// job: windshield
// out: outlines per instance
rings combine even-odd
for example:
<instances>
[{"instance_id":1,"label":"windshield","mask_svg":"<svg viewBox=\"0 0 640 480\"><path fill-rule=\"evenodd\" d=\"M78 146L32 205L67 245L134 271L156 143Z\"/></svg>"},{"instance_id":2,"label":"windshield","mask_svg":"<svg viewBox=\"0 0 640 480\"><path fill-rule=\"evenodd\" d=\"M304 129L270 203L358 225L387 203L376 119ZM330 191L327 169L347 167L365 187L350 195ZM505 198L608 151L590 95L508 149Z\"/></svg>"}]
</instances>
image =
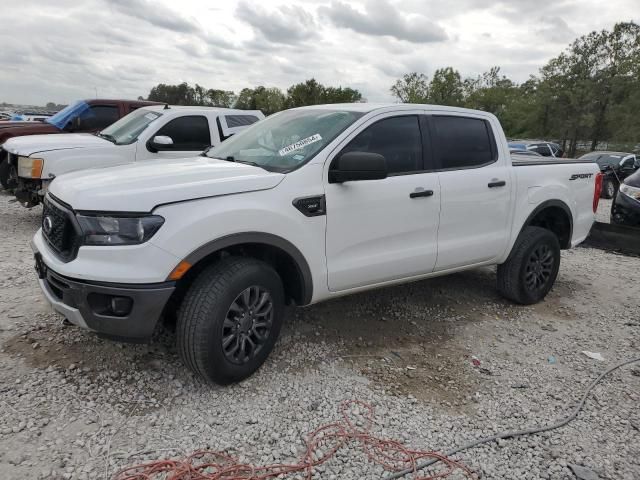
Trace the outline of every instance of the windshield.
<instances>
[{"instance_id":1,"label":"windshield","mask_svg":"<svg viewBox=\"0 0 640 480\"><path fill-rule=\"evenodd\" d=\"M312 158L343 131L361 117L364 113L340 110L314 109L307 108L296 110L289 110L275 114L257 123L206 152L207 156L255 164L268 170L286 172L293 170Z\"/></svg>"},{"instance_id":2,"label":"windshield","mask_svg":"<svg viewBox=\"0 0 640 480\"><path fill-rule=\"evenodd\" d=\"M161 116L160 113L143 109L139 109L130 113L103 130L98 135L109 140L118 145L130 144L136 141L138 137L147 127L151 123Z\"/></svg>"},{"instance_id":3,"label":"windshield","mask_svg":"<svg viewBox=\"0 0 640 480\"><path fill-rule=\"evenodd\" d=\"M71 121L89 109L89 105L83 101L77 101L61 110L54 115L46 119L45 121L61 130L65 128Z\"/></svg>"}]
</instances>

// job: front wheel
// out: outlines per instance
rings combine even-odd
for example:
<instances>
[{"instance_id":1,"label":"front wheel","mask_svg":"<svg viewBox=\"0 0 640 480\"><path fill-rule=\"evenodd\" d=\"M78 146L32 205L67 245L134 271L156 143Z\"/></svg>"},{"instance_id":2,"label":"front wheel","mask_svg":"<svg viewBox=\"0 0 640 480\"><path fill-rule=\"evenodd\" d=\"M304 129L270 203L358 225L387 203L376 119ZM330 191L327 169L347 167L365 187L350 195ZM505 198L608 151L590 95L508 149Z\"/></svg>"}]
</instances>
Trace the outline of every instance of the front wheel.
<instances>
[{"instance_id":1,"label":"front wheel","mask_svg":"<svg viewBox=\"0 0 640 480\"><path fill-rule=\"evenodd\" d=\"M497 284L499 292L506 298L518 303L527 305L541 301L551 289L556 279L560 263L560 246L557 237L551 231L538 227L526 227L519 236L507 261L497 267Z\"/></svg>"},{"instance_id":2,"label":"front wheel","mask_svg":"<svg viewBox=\"0 0 640 480\"><path fill-rule=\"evenodd\" d=\"M281 327L284 310L284 291L280 277L269 264L255 259L240 257L227 257L202 271L186 293L178 313L177 326L177 340L179 352L185 364L195 373L205 380L221 384L227 384L241 380L253 374L264 362L275 345Z\"/></svg>"}]
</instances>

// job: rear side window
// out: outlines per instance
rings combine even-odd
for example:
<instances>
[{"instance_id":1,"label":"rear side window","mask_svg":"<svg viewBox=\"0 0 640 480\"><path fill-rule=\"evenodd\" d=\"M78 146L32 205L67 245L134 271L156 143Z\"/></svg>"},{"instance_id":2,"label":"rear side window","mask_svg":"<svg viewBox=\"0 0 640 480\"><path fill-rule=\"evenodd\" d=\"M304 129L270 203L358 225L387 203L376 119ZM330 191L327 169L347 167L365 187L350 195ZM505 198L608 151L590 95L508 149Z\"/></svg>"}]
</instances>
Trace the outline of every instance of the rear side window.
<instances>
[{"instance_id":1,"label":"rear side window","mask_svg":"<svg viewBox=\"0 0 640 480\"><path fill-rule=\"evenodd\" d=\"M251 115L226 115L225 117L227 125L230 128L245 126L248 126L258 121L258 117Z\"/></svg>"},{"instance_id":2,"label":"rear side window","mask_svg":"<svg viewBox=\"0 0 640 480\"><path fill-rule=\"evenodd\" d=\"M341 153L351 152L355 151L381 154L385 157L389 174L413 172L423 170L422 163L422 142L421 133L417 116L401 116L381 120L368 127L360 133L343 149Z\"/></svg>"},{"instance_id":3,"label":"rear side window","mask_svg":"<svg viewBox=\"0 0 640 480\"><path fill-rule=\"evenodd\" d=\"M494 138L489 125L485 120L458 116L433 116L431 120L435 137L434 142L437 161L442 169L454 169L478 167L494 162L497 158L497 150Z\"/></svg>"},{"instance_id":4,"label":"rear side window","mask_svg":"<svg viewBox=\"0 0 640 480\"><path fill-rule=\"evenodd\" d=\"M168 149L182 151L202 151L211 145L211 139L209 126L207 118L203 116L184 116L172 120L160 129L155 135L158 136L169 136L173 141L173 145Z\"/></svg>"},{"instance_id":5,"label":"rear side window","mask_svg":"<svg viewBox=\"0 0 640 480\"><path fill-rule=\"evenodd\" d=\"M119 118L119 111L117 106L94 105L80 115L80 130L101 130L116 122Z\"/></svg>"}]
</instances>

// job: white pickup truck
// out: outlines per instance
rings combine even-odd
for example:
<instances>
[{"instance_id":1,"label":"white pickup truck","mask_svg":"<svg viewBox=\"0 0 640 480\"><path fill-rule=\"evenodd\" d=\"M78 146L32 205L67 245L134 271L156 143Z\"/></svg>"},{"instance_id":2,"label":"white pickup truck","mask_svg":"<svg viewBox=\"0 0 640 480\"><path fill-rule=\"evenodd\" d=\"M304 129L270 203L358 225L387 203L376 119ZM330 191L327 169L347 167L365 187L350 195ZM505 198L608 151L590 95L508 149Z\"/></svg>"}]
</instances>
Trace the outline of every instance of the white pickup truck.
<instances>
[{"instance_id":1,"label":"white pickup truck","mask_svg":"<svg viewBox=\"0 0 640 480\"><path fill-rule=\"evenodd\" d=\"M73 173L54 180L45 199L41 228L32 239L40 285L51 306L73 323L114 339L143 339L151 336L160 318L177 321L177 341L183 361L202 378L224 384L247 377L264 362L279 335L285 302L306 305L364 290L437 276L485 265L497 265L497 289L507 298L523 305L541 301L553 286L560 264L560 251L581 243L589 233L600 194L601 178L596 164L561 159L537 160L512 158L498 119L484 112L440 106L400 104L393 105L349 104L298 108L275 114L207 152L206 156L156 162L152 169L137 165Z\"/></svg>"},{"instance_id":2,"label":"white pickup truck","mask_svg":"<svg viewBox=\"0 0 640 480\"><path fill-rule=\"evenodd\" d=\"M40 203L52 179L62 174L83 169L114 166L150 160L186 157L216 145L264 117L261 111L233 110L227 108L167 106L149 106L137 109L96 134L83 133L60 135L33 135L8 139L1 147L7 152L15 186L14 192L18 200L25 206L30 208Z\"/></svg>"}]
</instances>

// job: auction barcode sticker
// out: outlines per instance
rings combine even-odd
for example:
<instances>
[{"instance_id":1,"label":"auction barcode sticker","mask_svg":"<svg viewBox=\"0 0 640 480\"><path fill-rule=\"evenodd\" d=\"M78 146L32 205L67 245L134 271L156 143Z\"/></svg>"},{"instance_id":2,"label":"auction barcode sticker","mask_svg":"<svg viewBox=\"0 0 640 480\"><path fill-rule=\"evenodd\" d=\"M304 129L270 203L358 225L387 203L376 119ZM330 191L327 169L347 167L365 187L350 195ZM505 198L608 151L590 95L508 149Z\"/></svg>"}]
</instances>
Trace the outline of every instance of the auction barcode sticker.
<instances>
[{"instance_id":1,"label":"auction barcode sticker","mask_svg":"<svg viewBox=\"0 0 640 480\"><path fill-rule=\"evenodd\" d=\"M312 135L312 136L305 138L283 148L278 152L280 156L284 156L294 151L316 142L321 141L322 139L321 135L317 134Z\"/></svg>"}]
</instances>

